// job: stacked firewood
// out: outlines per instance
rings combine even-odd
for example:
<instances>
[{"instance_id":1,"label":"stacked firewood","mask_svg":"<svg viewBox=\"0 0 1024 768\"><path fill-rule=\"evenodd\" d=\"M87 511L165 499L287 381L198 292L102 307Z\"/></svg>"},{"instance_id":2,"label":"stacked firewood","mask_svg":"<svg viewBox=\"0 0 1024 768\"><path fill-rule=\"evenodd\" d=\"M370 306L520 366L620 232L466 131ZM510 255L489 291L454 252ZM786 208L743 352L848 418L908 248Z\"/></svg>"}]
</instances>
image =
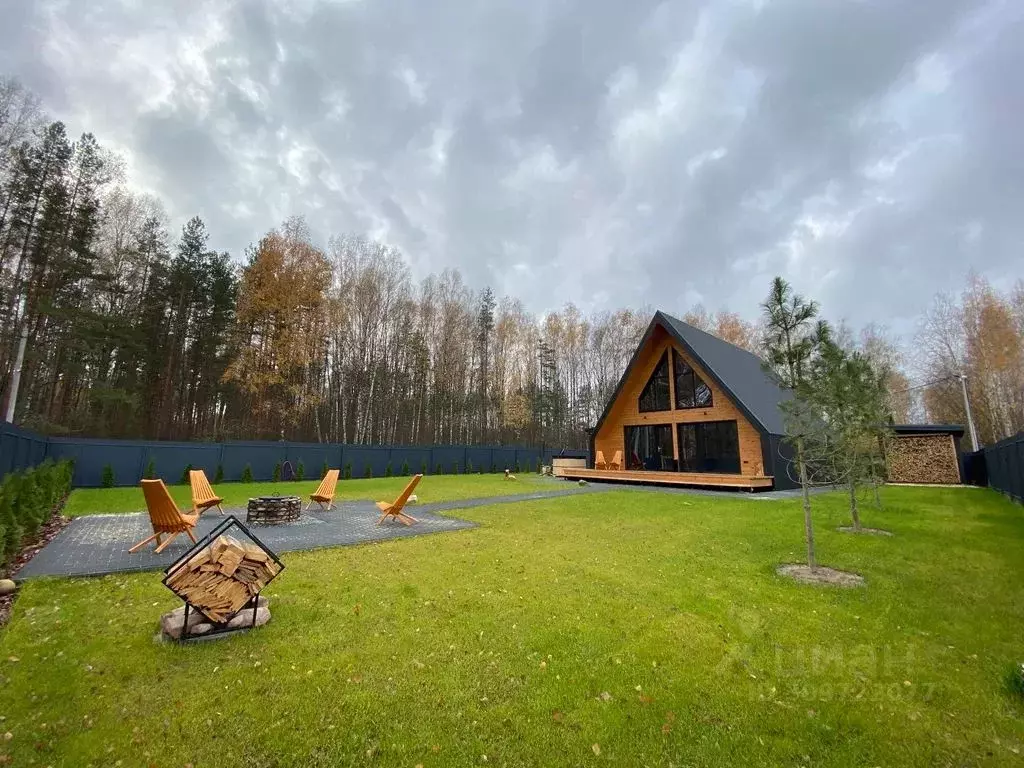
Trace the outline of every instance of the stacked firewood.
<instances>
[{"instance_id":1,"label":"stacked firewood","mask_svg":"<svg viewBox=\"0 0 1024 768\"><path fill-rule=\"evenodd\" d=\"M956 484L960 482L958 462L951 438L947 435L921 435L919 436L900 436L891 440L887 448L887 478L889 482L900 483L945 484Z\"/></svg>"},{"instance_id":2,"label":"stacked firewood","mask_svg":"<svg viewBox=\"0 0 1024 768\"><path fill-rule=\"evenodd\" d=\"M222 535L173 570L167 580L167 585L178 595L200 611L214 623L224 623L244 606L280 571L281 566L262 549L254 544L240 541L228 535Z\"/></svg>"}]
</instances>

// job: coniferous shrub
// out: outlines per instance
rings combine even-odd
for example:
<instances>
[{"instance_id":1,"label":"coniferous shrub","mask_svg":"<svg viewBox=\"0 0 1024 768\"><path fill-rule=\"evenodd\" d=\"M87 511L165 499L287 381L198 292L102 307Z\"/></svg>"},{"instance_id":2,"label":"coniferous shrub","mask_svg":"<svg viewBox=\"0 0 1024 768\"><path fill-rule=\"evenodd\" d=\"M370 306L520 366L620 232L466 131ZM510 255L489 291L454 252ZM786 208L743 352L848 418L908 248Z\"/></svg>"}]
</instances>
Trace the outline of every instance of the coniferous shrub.
<instances>
[{"instance_id":1,"label":"coniferous shrub","mask_svg":"<svg viewBox=\"0 0 1024 768\"><path fill-rule=\"evenodd\" d=\"M518 474L519 473L521 473L521 465L517 457L515 464L514 465L514 472Z\"/></svg>"},{"instance_id":2,"label":"coniferous shrub","mask_svg":"<svg viewBox=\"0 0 1024 768\"><path fill-rule=\"evenodd\" d=\"M494 464L493 460L490 469L490 473L495 475L498 471L495 462Z\"/></svg>"},{"instance_id":3,"label":"coniferous shrub","mask_svg":"<svg viewBox=\"0 0 1024 768\"><path fill-rule=\"evenodd\" d=\"M392 477L393 475L393 471L391 462L388 462L385 469L385 477Z\"/></svg>"},{"instance_id":4,"label":"coniferous shrub","mask_svg":"<svg viewBox=\"0 0 1024 768\"><path fill-rule=\"evenodd\" d=\"M276 483L281 480L282 466L281 462L277 462L274 467L272 477L272 481Z\"/></svg>"},{"instance_id":5,"label":"coniferous shrub","mask_svg":"<svg viewBox=\"0 0 1024 768\"><path fill-rule=\"evenodd\" d=\"M329 471L329 465L326 459L323 463L321 472L320 477L322 480L326 476Z\"/></svg>"},{"instance_id":6,"label":"coniferous shrub","mask_svg":"<svg viewBox=\"0 0 1024 768\"><path fill-rule=\"evenodd\" d=\"M426 460L421 460L420 474L424 475L424 476L428 474L428 464Z\"/></svg>"},{"instance_id":7,"label":"coniferous shrub","mask_svg":"<svg viewBox=\"0 0 1024 768\"><path fill-rule=\"evenodd\" d=\"M401 476L408 476L410 473L410 467L408 461L404 461L401 468Z\"/></svg>"},{"instance_id":8,"label":"coniferous shrub","mask_svg":"<svg viewBox=\"0 0 1024 768\"><path fill-rule=\"evenodd\" d=\"M474 469L471 459L467 459L465 470L466 473L469 474L473 473Z\"/></svg>"},{"instance_id":9,"label":"coniferous shrub","mask_svg":"<svg viewBox=\"0 0 1024 768\"><path fill-rule=\"evenodd\" d=\"M17 517L15 507L20 486L20 477L12 474L7 477L0 491L0 523L3 527L2 553L4 561L9 559L18 553L23 535L23 529Z\"/></svg>"},{"instance_id":10,"label":"coniferous shrub","mask_svg":"<svg viewBox=\"0 0 1024 768\"><path fill-rule=\"evenodd\" d=\"M344 479L351 479L353 476L352 462L347 462L344 467L343 475Z\"/></svg>"},{"instance_id":11,"label":"coniferous shrub","mask_svg":"<svg viewBox=\"0 0 1024 768\"><path fill-rule=\"evenodd\" d=\"M39 528L40 523L39 514L39 508L44 502L34 472L23 473L16 501L16 516L23 530L24 535L31 537L35 535Z\"/></svg>"},{"instance_id":12,"label":"coniferous shrub","mask_svg":"<svg viewBox=\"0 0 1024 768\"><path fill-rule=\"evenodd\" d=\"M296 463L295 475L294 479L297 481L303 481L305 476L304 464L301 459Z\"/></svg>"},{"instance_id":13,"label":"coniferous shrub","mask_svg":"<svg viewBox=\"0 0 1024 768\"><path fill-rule=\"evenodd\" d=\"M439 461L435 467L434 475L443 475L444 473L442 464Z\"/></svg>"},{"instance_id":14,"label":"coniferous shrub","mask_svg":"<svg viewBox=\"0 0 1024 768\"><path fill-rule=\"evenodd\" d=\"M241 482L246 483L253 483L253 476L252 472L251 465L247 463L244 468L241 477Z\"/></svg>"},{"instance_id":15,"label":"coniferous shrub","mask_svg":"<svg viewBox=\"0 0 1024 768\"><path fill-rule=\"evenodd\" d=\"M452 474L456 474L455 475L459 474L459 462L455 461L452 466Z\"/></svg>"},{"instance_id":16,"label":"coniferous shrub","mask_svg":"<svg viewBox=\"0 0 1024 768\"><path fill-rule=\"evenodd\" d=\"M151 455L147 464L143 475L144 479L156 479L156 473L155 460Z\"/></svg>"},{"instance_id":17,"label":"coniferous shrub","mask_svg":"<svg viewBox=\"0 0 1024 768\"><path fill-rule=\"evenodd\" d=\"M112 465L108 463L104 467L102 472L101 483L102 487L107 488L115 487L115 474Z\"/></svg>"},{"instance_id":18,"label":"coniferous shrub","mask_svg":"<svg viewBox=\"0 0 1024 768\"><path fill-rule=\"evenodd\" d=\"M219 463L217 466L215 474L214 483L220 483L224 481L224 474L223 465Z\"/></svg>"},{"instance_id":19,"label":"coniferous shrub","mask_svg":"<svg viewBox=\"0 0 1024 768\"><path fill-rule=\"evenodd\" d=\"M364 477L368 479L372 478L373 476L372 466L368 462L365 466Z\"/></svg>"},{"instance_id":20,"label":"coniferous shrub","mask_svg":"<svg viewBox=\"0 0 1024 768\"><path fill-rule=\"evenodd\" d=\"M180 482L182 484L190 484L190 473L194 468L192 464L188 463L183 470Z\"/></svg>"}]
</instances>

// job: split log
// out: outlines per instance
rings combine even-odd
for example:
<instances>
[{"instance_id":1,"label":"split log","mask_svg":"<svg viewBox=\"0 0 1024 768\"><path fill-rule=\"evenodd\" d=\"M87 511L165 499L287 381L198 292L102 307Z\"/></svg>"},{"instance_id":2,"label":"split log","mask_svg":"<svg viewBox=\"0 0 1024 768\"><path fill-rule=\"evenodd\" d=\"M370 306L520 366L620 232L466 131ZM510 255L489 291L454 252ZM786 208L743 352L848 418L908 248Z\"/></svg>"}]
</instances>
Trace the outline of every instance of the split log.
<instances>
[{"instance_id":1,"label":"split log","mask_svg":"<svg viewBox=\"0 0 1024 768\"><path fill-rule=\"evenodd\" d=\"M887 478L889 482L930 484L960 484L959 466L953 439L949 434L929 435L897 436L888 443L886 456Z\"/></svg>"},{"instance_id":2,"label":"split log","mask_svg":"<svg viewBox=\"0 0 1024 768\"><path fill-rule=\"evenodd\" d=\"M280 571L281 566L257 545L241 542L231 536L223 535L173 570L165 583L178 595L204 614L212 622L223 623L232 617Z\"/></svg>"}]
</instances>

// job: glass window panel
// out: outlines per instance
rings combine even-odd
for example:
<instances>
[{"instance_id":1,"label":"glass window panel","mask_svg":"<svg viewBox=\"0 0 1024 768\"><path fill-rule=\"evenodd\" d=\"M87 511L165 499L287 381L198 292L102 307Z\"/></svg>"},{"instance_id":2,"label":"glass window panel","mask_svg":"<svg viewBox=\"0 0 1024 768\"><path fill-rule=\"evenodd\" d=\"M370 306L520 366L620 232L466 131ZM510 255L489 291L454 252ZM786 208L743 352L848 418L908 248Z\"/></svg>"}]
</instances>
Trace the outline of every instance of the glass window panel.
<instances>
[{"instance_id":1,"label":"glass window panel","mask_svg":"<svg viewBox=\"0 0 1024 768\"><path fill-rule=\"evenodd\" d=\"M671 409L670 399L668 354L666 350L640 395L639 402L639 412L667 411Z\"/></svg>"},{"instance_id":2,"label":"glass window panel","mask_svg":"<svg viewBox=\"0 0 1024 768\"><path fill-rule=\"evenodd\" d=\"M675 471L676 467L673 456L672 433L671 424L662 425L625 426L626 468L630 470L659 471Z\"/></svg>"},{"instance_id":3,"label":"glass window panel","mask_svg":"<svg viewBox=\"0 0 1024 768\"><path fill-rule=\"evenodd\" d=\"M720 421L683 424L678 424L679 453L680 471L719 473L740 473L737 421Z\"/></svg>"},{"instance_id":4,"label":"glass window panel","mask_svg":"<svg viewBox=\"0 0 1024 768\"><path fill-rule=\"evenodd\" d=\"M710 389L676 350L673 350L673 361L675 385L675 408L680 409L712 407L713 403L712 393Z\"/></svg>"}]
</instances>

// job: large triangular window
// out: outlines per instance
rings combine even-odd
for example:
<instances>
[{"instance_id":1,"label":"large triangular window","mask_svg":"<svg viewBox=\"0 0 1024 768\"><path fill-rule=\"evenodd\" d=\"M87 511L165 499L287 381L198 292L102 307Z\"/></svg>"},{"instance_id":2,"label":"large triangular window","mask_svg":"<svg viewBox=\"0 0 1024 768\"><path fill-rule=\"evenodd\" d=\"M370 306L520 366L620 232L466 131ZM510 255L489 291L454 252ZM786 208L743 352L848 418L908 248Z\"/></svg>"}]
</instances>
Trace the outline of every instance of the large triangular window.
<instances>
[{"instance_id":1,"label":"large triangular window","mask_svg":"<svg viewBox=\"0 0 1024 768\"><path fill-rule=\"evenodd\" d=\"M676 350L673 350L673 362L675 381L675 405L676 409L704 408L713 406L712 393L710 389Z\"/></svg>"},{"instance_id":2,"label":"large triangular window","mask_svg":"<svg viewBox=\"0 0 1024 768\"><path fill-rule=\"evenodd\" d=\"M639 397L639 412L665 411L671 410L670 397L668 352L666 350Z\"/></svg>"}]
</instances>

